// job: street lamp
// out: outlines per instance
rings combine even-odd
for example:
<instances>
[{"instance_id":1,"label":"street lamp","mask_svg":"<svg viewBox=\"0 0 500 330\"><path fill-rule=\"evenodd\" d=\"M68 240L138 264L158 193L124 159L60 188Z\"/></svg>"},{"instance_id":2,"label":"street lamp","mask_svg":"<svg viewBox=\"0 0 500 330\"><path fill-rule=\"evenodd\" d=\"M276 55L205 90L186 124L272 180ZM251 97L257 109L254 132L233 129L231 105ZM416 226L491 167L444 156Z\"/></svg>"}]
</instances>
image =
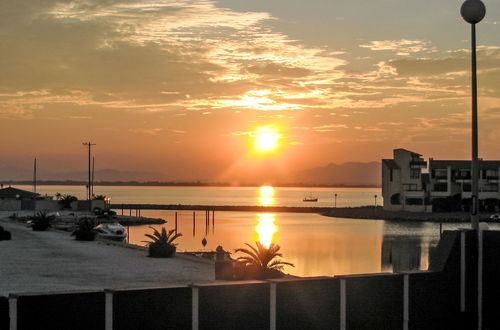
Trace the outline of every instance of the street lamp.
<instances>
[{"instance_id":1,"label":"street lamp","mask_svg":"<svg viewBox=\"0 0 500 330\"><path fill-rule=\"evenodd\" d=\"M481 21L484 18L486 11L484 4L479 0L466 0L461 7L461 14L463 19L467 22L471 24L471 64L472 78L471 85L472 107L472 152L471 175L471 195L472 199L471 216L472 229L478 230L479 226L478 211L478 178L479 174L478 147L478 131L477 108L477 88L476 65L476 38L475 25Z\"/></svg>"},{"instance_id":2,"label":"street lamp","mask_svg":"<svg viewBox=\"0 0 500 330\"><path fill-rule=\"evenodd\" d=\"M484 18L486 11L484 4L479 0L466 0L461 7L461 14L464 20L471 24L471 68L472 78L471 85L472 107L472 152L471 175L471 195L472 199L471 218L472 229L477 230L478 236L478 253L477 276L477 313L478 317L477 321L478 329L482 329L483 289L482 285L483 267L482 235L479 228L478 209L478 176L479 172L478 163L478 134L477 111L477 88L476 65L476 39L475 24L479 23Z\"/></svg>"},{"instance_id":3,"label":"street lamp","mask_svg":"<svg viewBox=\"0 0 500 330\"><path fill-rule=\"evenodd\" d=\"M334 196L334 201L335 199L334 206L336 209L337 205L337 193L335 193Z\"/></svg>"},{"instance_id":4,"label":"street lamp","mask_svg":"<svg viewBox=\"0 0 500 330\"><path fill-rule=\"evenodd\" d=\"M377 204L377 196L375 193L374 197L374 201L376 201L374 203L376 208Z\"/></svg>"}]
</instances>

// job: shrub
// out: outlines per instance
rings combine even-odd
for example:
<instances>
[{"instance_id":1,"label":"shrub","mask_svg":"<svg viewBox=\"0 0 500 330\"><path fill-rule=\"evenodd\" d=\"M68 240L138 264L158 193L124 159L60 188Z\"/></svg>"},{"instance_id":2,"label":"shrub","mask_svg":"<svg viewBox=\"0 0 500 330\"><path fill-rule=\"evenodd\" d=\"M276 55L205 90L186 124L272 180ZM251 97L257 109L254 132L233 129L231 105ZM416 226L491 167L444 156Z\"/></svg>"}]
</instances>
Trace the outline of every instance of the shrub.
<instances>
[{"instance_id":1,"label":"shrub","mask_svg":"<svg viewBox=\"0 0 500 330\"><path fill-rule=\"evenodd\" d=\"M59 201L63 209L70 209L71 207L71 203L78 200L79 199L75 196L67 194L63 195L62 195Z\"/></svg>"},{"instance_id":2,"label":"shrub","mask_svg":"<svg viewBox=\"0 0 500 330\"><path fill-rule=\"evenodd\" d=\"M3 240L11 240L11 233L8 231L4 230L4 229L1 225L0 228L0 241Z\"/></svg>"},{"instance_id":3,"label":"shrub","mask_svg":"<svg viewBox=\"0 0 500 330\"><path fill-rule=\"evenodd\" d=\"M96 224L94 220L90 218L84 218L79 221L77 229L73 231L72 236L75 236L75 239L81 241L92 241L95 239L96 233L94 230L94 228Z\"/></svg>"},{"instance_id":4,"label":"shrub","mask_svg":"<svg viewBox=\"0 0 500 330\"><path fill-rule=\"evenodd\" d=\"M163 226L161 232L152 227L149 227L153 230L153 234L146 234L144 235L152 240L150 241L143 241L149 244L148 245L149 257L166 258L174 256L176 252L176 248L177 244L172 242L183 235L180 233L175 233L175 230L171 230L167 233L166 229Z\"/></svg>"},{"instance_id":5,"label":"shrub","mask_svg":"<svg viewBox=\"0 0 500 330\"><path fill-rule=\"evenodd\" d=\"M41 210L37 212L37 213L32 219L31 226L34 232L35 231L44 231L50 227L51 226L51 222L55 219L55 215L49 215L47 211L43 210Z\"/></svg>"}]
</instances>

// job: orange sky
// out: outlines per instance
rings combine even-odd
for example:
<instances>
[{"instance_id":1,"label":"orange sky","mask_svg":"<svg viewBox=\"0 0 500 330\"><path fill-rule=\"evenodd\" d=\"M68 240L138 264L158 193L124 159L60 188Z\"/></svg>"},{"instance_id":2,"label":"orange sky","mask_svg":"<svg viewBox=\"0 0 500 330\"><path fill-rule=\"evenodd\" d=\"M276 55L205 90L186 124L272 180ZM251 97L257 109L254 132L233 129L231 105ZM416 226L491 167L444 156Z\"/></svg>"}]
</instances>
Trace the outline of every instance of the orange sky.
<instances>
[{"instance_id":1,"label":"orange sky","mask_svg":"<svg viewBox=\"0 0 500 330\"><path fill-rule=\"evenodd\" d=\"M285 1L202 0L156 1L87 1L5 0L0 6L0 114L2 122L0 169L30 168L34 157L39 159L41 173L85 171L87 150L80 143L90 140L98 145L94 149L97 168L147 173L159 180L241 181L265 179L266 175L286 178L298 170L351 161L369 162L391 157L393 148L403 147L436 158L467 158L470 154L468 25L459 18L459 3L436 3L385 1ZM500 47L498 43L500 4L487 2L487 18L478 25L480 156L489 159L500 159L498 144L500 140ZM251 141L258 127L275 127L279 138L277 151L257 155Z\"/></svg>"}]
</instances>

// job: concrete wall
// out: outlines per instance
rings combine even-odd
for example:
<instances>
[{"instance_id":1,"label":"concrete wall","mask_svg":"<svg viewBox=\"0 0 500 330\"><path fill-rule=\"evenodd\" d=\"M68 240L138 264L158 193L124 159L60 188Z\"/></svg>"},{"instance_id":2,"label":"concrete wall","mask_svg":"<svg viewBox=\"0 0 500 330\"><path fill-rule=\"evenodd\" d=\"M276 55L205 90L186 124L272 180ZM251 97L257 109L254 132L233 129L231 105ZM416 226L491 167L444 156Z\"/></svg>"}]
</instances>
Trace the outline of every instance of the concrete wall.
<instances>
[{"instance_id":1,"label":"concrete wall","mask_svg":"<svg viewBox=\"0 0 500 330\"><path fill-rule=\"evenodd\" d=\"M197 286L193 289L198 290L198 315L199 329L246 329L250 330L259 329L268 329L270 324L270 284L262 281L245 281L243 282L230 282L218 284L217 283L205 284Z\"/></svg>"},{"instance_id":2,"label":"concrete wall","mask_svg":"<svg viewBox=\"0 0 500 330\"><path fill-rule=\"evenodd\" d=\"M139 329L143 330L170 329L190 329L192 322L192 288L186 287L161 288L157 289L120 290L112 291L113 299L113 329L120 330L134 330Z\"/></svg>"},{"instance_id":3,"label":"concrete wall","mask_svg":"<svg viewBox=\"0 0 500 330\"><path fill-rule=\"evenodd\" d=\"M10 321L9 316L9 302L7 297L0 297L0 329L9 329L9 325Z\"/></svg>"},{"instance_id":4,"label":"concrete wall","mask_svg":"<svg viewBox=\"0 0 500 330\"><path fill-rule=\"evenodd\" d=\"M329 277L319 277L317 278L291 279L279 279L272 281L276 288L276 329L340 329L340 282L338 279Z\"/></svg>"},{"instance_id":5,"label":"concrete wall","mask_svg":"<svg viewBox=\"0 0 500 330\"><path fill-rule=\"evenodd\" d=\"M483 290L484 298L483 306L484 316L484 324L486 329L500 329L500 319L498 311L498 307L500 306L500 249L500 232L496 231L491 231L489 232L484 232L484 264L483 268L484 274Z\"/></svg>"},{"instance_id":6,"label":"concrete wall","mask_svg":"<svg viewBox=\"0 0 500 330\"><path fill-rule=\"evenodd\" d=\"M104 318L105 306L105 297L103 292L77 292L73 293L47 294L42 295L32 294L24 294L16 296L17 302L17 330L30 330L34 329L41 330L64 330L68 329L77 330L85 330L90 329L97 330L105 328Z\"/></svg>"},{"instance_id":7,"label":"concrete wall","mask_svg":"<svg viewBox=\"0 0 500 330\"><path fill-rule=\"evenodd\" d=\"M345 290L345 321L347 329L362 329L371 330L396 329L403 328L403 276L399 274L373 274L369 275L359 275L340 277L341 293Z\"/></svg>"},{"instance_id":8,"label":"concrete wall","mask_svg":"<svg viewBox=\"0 0 500 330\"><path fill-rule=\"evenodd\" d=\"M10 200L6 199L8 200L0 200L0 211L17 211L21 210L21 200Z\"/></svg>"}]
</instances>

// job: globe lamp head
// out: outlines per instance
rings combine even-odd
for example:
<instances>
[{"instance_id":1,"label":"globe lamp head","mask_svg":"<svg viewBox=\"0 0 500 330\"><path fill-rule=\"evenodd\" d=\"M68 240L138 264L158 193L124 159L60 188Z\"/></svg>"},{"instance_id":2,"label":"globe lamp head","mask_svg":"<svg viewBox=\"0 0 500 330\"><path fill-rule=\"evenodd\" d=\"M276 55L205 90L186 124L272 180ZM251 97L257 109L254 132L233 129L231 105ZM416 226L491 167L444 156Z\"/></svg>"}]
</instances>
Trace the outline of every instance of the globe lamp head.
<instances>
[{"instance_id":1,"label":"globe lamp head","mask_svg":"<svg viewBox=\"0 0 500 330\"><path fill-rule=\"evenodd\" d=\"M485 6L481 0L466 0L461 7L461 15L463 19L467 22L471 24L475 24L480 22L485 16L486 10Z\"/></svg>"}]
</instances>

